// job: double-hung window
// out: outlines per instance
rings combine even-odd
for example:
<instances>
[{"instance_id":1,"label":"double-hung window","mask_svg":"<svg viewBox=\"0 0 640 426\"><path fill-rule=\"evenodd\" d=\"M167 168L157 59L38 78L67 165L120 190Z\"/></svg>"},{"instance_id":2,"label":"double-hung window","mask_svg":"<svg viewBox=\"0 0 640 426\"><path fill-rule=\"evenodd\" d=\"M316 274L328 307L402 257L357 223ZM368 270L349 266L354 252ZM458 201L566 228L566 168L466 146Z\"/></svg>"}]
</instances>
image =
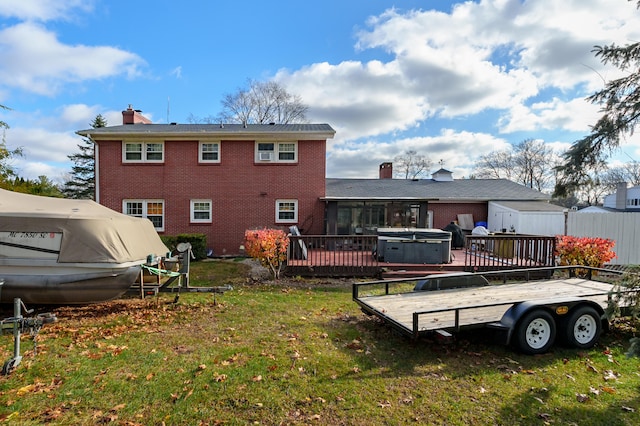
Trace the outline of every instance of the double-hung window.
<instances>
[{"instance_id":1,"label":"double-hung window","mask_svg":"<svg viewBox=\"0 0 640 426\"><path fill-rule=\"evenodd\" d=\"M123 162L147 162L160 163L164 161L164 143L129 142L125 142L123 145Z\"/></svg>"},{"instance_id":2,"label":"double-hung window","mask_svg":"<svg viewBox=\"0 0 640 426\"><path fill-rule=\"evenodd\" d=\"M278 143L278 160L285 162L292 162L296 160L296 143Z\"/></svg>"},{"instance_id":3,"label":"double-hung window","mask_svg":"<svg viewBox=\"0 0 640 426\"><path fill-rule=\"evenodd\" d=\"M190 205L190 221L193 223L212 223L212 200L191 200Z\"/></svg>"},{"instance_id":4,"label":"double-hung window","mask_svg":"<svg viewBox=\"0 0 640 426\"><path fill-rule=\"evenodd\" d=\"M154 227L157 231L164 231L164 200L123 200L123 211L126 215L150 219L149 220L153 223Z\"/></svg>"},{"instance_id":5,"label":"double-hung window","mask_svg":"<svg viewBox=\"0 0 640 426\"><path fill-rule=\"evenodd\" d=\"M297 162L297 142L260 142L256 144L256 162L261 163L270 162L293 163Z\"/></svg>"},{"instance_id":6,"label":"double-hung window","mask_svg":"<svg viewBox=\"0 0 640 426\"><path fill-rule=\"evenodd\" d=\"M199 163L220 163L220 142L199 142Z\"/></svg>"},{"instance_id":7,"label":"double-hung window","mask_svg":"<svg viewBox=\"0 0 640 426\"><path fill-rule=\"evenodd\" d=\"M298 219L298 201L293 199L289 200L282 199L280 200L276 200L276 223L297 223Z\"/></svg>"}]
</instances>

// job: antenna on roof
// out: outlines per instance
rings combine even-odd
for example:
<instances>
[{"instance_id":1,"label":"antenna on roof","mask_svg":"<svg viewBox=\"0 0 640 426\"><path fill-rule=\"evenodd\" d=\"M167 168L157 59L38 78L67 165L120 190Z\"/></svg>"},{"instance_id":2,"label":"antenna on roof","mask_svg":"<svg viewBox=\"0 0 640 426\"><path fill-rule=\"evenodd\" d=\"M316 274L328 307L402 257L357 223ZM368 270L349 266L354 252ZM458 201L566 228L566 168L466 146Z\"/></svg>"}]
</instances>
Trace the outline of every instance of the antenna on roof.
<instances>
[{"instance_id":1,"label":"antenna on roof","mask_svg":"<svg viewBox=\"0 0 640 426\"><path fill-rule=\"evenodd\" d=\"M170 123L169 116L170 118L170 98L168 95L167 102L167 117L166 122L169 123Z\"/></svg>"}]
</instances>

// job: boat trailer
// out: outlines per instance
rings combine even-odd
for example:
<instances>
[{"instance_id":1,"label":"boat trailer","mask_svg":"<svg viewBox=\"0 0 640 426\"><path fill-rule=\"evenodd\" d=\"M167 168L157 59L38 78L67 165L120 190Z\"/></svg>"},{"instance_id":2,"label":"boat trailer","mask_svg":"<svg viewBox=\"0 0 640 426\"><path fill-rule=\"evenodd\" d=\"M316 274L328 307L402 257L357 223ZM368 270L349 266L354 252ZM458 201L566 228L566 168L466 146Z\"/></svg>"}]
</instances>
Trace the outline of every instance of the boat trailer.
<instances>
[{"instance_id":1,"label":"boat trailer","mask_svg":"<svg viewBox=\"0 0 640 426\"><path fill-rule=\"evenodd\" d=\"M37 349L36 336L44 324L55 322L57 317L50 313L42 313L32 317L23 317L22 311L28 314L33 313L33 309L28 310L20 298L14 298L14 316L0 320L2 334L6 332L13 333L14 341L14 350L13 357L6 361L3 366L1 371L2 375L8 375L19 365L22 359L20 351L21 334L27 331L33 336L34 342L34 354ZM0 286L3 284L0 280Z\"/></svg>"},{"instance_id":2,"label":"boat trailer","mask_svg":"<svg viewBox=\"0 0 640 426\"><path fill-rule=\"evenodd\" d=\"M177 249L178 255L172 258L162 258L161 262L155 263L155 259L149 259L146 264L141 265L141 270L140 283L132 286L130 290L134 292L139 292L141 298L148 296L154 296L161 292L166 292L177 293L175 300L177 302L181 292L194 293L212 293L214 297L214 304L216 304L216 294L222 294L233 289L232 285L198 287L190 285L189 280L190 261L196 257L193 255L191 243L186 242L178 244ZM144 271L151 275L159 277L157 283L144 283ZM164 282L160 282L160 278L166 278ZM173 267L177 265L177 272Z\"/></svg>"}]
</instances>

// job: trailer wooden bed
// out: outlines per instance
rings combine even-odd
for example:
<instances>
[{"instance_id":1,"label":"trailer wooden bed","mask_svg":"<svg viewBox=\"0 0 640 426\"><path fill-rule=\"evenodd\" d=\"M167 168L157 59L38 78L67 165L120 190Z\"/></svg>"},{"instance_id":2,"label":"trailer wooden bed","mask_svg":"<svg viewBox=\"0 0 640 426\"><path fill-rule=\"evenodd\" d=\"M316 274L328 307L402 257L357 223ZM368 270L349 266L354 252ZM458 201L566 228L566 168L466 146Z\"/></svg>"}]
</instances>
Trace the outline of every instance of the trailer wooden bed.
<instances>
[{"instance_id":1,"label":"trailer wooden bed","mask_svg":"<svg viewBox=\"0 0 640 426\"><path fill-rule=\"evenodd\" d=\"M547 310L555 319L550 320L555 338L555 323L563 327L564 314L568 314L573 307L588 306L599 315L599 320L604 320L604 312L609 302L614 284L576 277L563 278L456 288L415 291L410 287L421 279L394 280L390 282L380 281L353 284L353 299L366 314L377 316L392 326L401 333L413 338L417 338L425 334L436 332L446 335L457 332L465 328L484 327L499 329L506 332L506 344L510 339L518 321L529 310ZM454 284L462 278L473 274L451 274L449 275L431 275L422 279L449 277ZM503 274L517 271L500 271Z\"/></svg>"}]
</instances>

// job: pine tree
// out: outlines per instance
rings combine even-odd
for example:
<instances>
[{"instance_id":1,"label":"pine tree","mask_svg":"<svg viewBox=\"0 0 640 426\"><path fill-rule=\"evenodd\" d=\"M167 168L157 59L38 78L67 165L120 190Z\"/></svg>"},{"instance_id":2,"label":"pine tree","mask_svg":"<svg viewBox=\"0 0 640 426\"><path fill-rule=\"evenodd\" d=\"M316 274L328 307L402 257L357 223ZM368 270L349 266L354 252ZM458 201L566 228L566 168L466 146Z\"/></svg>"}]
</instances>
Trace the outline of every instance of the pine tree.
<instances>
[{"instance_id":1,"label":"pine tree","mask_svg":"<svg viewBox=\"0 0 640 426\"><path fill-rule=\"evenodd\" d=\"M63 192L66 198L83 199L95 199L95 159L94 155L95 151L94 143L88 138L83 138L83 143L77 145L80 151L67 157L75 164L72 168L71 176L69 180L65 182ZM101 114L98 114L91 124L92 128L99 128L107 126L107 122Z\"/></svg>"}]
</instances>

